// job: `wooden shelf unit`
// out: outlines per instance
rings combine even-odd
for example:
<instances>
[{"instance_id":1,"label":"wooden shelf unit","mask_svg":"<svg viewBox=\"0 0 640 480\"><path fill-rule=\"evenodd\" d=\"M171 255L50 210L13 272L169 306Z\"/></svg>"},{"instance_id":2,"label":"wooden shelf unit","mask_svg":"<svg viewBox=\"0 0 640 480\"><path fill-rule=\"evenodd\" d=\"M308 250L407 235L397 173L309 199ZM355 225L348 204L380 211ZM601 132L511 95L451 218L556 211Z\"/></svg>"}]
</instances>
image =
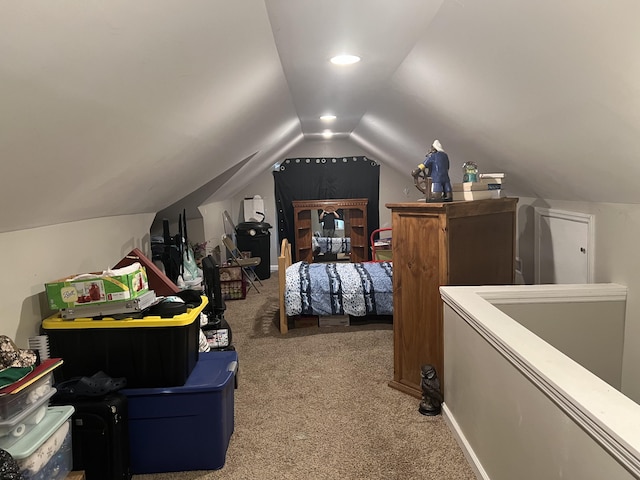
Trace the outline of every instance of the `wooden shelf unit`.
<instances>
[{"instance_id":1,"label":"wooden shelf unit","mask_svg":"<svg viewBox=\"0 0 640 480\"><path fill-rule=\"evenodd\" d=\"M420 369L422 365L429 364L434 366L442 384L444 377L443 336L443 305L439 290L440 285L496 285L513 284L515 273L516 211L517 197L485 200L442 203L400 203L386 204L392 211L393 240L392 244L394 299L394 377L389 386L419 398L422 394Z\"/></svg>"},{"instance_id":2,"label":"wooden shelf unit","mask_svg":"<svg viewBox=\"0 0 640 480\"><path fill-rule=\"evenodd\" d=\"M294 209L295 250L294 255L295 261L313 262L312 241L312 214L316 215L318 210L329 208L343 211L345 223L345 234L349 231L351 251L350 262L361 262L369 260L369 245L367 217L367 211L368 199L326 199L324 200L297 200L292 202Z\"/></svg>"}]
</instances>

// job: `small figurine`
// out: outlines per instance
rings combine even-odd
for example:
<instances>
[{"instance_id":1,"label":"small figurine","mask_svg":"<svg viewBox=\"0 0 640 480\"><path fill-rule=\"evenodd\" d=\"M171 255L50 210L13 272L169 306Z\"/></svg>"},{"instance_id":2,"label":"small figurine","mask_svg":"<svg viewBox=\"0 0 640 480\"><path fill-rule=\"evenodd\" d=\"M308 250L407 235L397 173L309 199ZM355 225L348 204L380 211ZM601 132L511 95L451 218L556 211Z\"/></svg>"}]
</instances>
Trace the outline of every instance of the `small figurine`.
<instances>
[{"instance_id":1,"label":"small figurine","mask_svg":"<svg viewBox=\"0 0 640 480\"><path fill-rule=\"evenodd\" d=\"M448 156L444 151L440 142L436 139L433 143L431 148L424 163L429 172L433 182L432 189L434 193L439 194L442 201L452 201L452 187L448 173L449 167L449 160Z\"/></svg>"},{"instance_id":2,"label":"small figurine","mask_svg":"<svg viewBox=\"0 0 640 480\"><path fill-rule=\"evenodd\" d=\"M440 389L440 383L435 368L429 364L421 366L421 377L422 399L419 405L419 412L423 415L432 416L440 414L441 410L441 405L443 401L443 396Z\"/></svg>"},{"instance_id":3,"label":"small figurine","mask_svg":"<svg viewBox=\"0 0 640 480\"><path fill-rule=\"evenodd\" d=\"M412 175L418 189L425 193L427 202L433 201L438 202L448 202L452 201L452 187L448 173L449 167L449 160L448 156L444 151L440 142L436 139L432 145L426 156L425 161L412 171ZM431 185L429 189L429 182Z\"/></svg>"}]
</instances>

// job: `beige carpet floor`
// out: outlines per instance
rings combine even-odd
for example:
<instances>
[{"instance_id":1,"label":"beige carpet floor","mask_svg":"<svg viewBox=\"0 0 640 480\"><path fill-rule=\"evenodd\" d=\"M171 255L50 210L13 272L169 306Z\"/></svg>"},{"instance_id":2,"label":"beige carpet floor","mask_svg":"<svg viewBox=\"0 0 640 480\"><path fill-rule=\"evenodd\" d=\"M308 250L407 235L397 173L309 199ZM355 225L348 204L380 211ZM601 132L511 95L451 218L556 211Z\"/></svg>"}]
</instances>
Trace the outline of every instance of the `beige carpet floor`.
<instances>
[{"instance_id":1,"label":"beige carpet floor","mask_svg":"<svg viewBox=\"0 0 640 480\"><path fill-rule=\"evenodd\" d=\"M252 289L243 300L228 301L225 317L232 327L233 339L239 358L238 388L235 392L235 430L229 444L224 467L220 470L165 473L133 476L135 480L204 479L310 480L331 479L443 479L470 480L476 478L442 416L426 417L418 413L419 400L391 388L386 384L393 376L393 334L391 325L378 324L355 327L311 327L294 330L282 337L273 323L278 314L278 295L277 276L271 275L257 293ZM196 433L186 441L207 443L207 435L206 431ZM181 440L167 437L168 442Z\"/></svg>"}]
</instances>

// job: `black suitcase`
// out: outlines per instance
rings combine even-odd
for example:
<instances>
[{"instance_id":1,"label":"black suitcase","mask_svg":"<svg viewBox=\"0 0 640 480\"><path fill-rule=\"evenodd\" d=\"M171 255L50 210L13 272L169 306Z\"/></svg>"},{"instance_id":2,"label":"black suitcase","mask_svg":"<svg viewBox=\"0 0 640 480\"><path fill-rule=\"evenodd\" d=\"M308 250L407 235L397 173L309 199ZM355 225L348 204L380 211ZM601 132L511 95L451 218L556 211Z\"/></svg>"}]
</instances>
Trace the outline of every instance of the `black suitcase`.
<instances>
[{"instance_id":1,"label":"black suitcase","mask_svg":"<svg viewBox=\"0 0 640 480\"><path fill-rule=\"evenodd\" d=\"M54 395L51 404L55 403L74 406L75 410L72 416L72 442L73 470L85 470L86 480L131 480L130 464L127 397L119 393L111 393L103 397L75 399L62 398L58 400Z\"/></svg>"}]
</instances>

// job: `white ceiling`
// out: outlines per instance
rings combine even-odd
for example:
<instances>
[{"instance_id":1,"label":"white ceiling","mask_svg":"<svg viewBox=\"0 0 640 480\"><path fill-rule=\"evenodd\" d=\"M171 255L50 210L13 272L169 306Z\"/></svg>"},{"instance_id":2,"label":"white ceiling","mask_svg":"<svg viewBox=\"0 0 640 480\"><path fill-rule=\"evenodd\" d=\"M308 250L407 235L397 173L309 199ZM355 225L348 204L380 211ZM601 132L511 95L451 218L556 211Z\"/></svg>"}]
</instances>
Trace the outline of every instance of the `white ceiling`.
<instances>
[{"instance_id":1,"label":"white ceiling","mask_svg":"<svg viewBox=\"0 0 640 480\"><path fill-rule=\"evenodd\" d=\"M332 1L310 1L270 0L266 3L275 42L300 124L306 138L322 138L320 134L328 126L319 119L321 114L327 112L338 116L329 126L332 131L347 136L357 127L363 116L379 94L388 86L393 75L414 46L443 1L405 0L396 4L388 0ZM351 53L361 57L362 61L355 65L337 66L330 63L330 58L341 53Z\"/></svg>"},{"instance_id":2,"label":"white ceiling","mask_svg":"<svg viewBox=\"0 0 640 480\"><path fill-rule=\"evenodd\" d=\"M422 159L428 145L438 137L452 160L452 168L472 159L484 170L506 171L510 191L520 195L600 202L640 203L635 180L640 174L640 55L640 3L636 0L522 0L436 0L110 0L106 2L1 1L0 7L0 157L2 162L0 232L103 216L159 211L187 197L214 200L232 196L302 141L315 139L326 127L318 117L329 110L339 116L331 128L367 151L372 158L408 173ZM327 62L330 56L346 50L362 57L360 64L339 68Z\"/></svg>"}]
</instances>

